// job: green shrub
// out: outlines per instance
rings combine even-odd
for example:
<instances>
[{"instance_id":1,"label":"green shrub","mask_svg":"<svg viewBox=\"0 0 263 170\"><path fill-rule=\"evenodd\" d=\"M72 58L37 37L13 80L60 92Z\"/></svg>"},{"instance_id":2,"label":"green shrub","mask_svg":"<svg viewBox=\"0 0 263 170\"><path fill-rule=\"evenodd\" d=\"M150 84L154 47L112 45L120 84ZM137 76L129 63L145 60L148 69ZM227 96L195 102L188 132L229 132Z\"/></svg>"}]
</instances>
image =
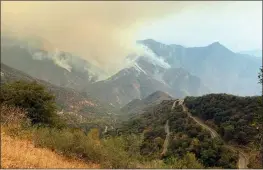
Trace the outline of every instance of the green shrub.
<instances>
[{"instance_id":1,"label":"green shrub","mask_svg":"<svg viewBox=\"0 0 263 170\"><path fill-rule=\"evenodd\" d=\"M76 156L87 160L96 162L100 160L100 149L98 145L97 147L95 141L88 136L84 135L84 133L78 130L63 129L61 130L53 128L40 128L35 132L34 137L34 143L38 146L42 147L46 147L68 156Z\"/></svg>"},{"instance_id":2,"label":"green shrub","mask_svg":"<svg viewBox=\"0 0 263 170\"><path fill-rule=\"evenodd\" d=\"M113 137L101 140L99 138L99 131L93 128L86 136L83 131L76 129L75 130L68 128L61 129L53 128L40 128L35 131L33 140L36 146L42 147L49 148L57 152L67 156L74 157L78 157L87 161L91 161L99 164L104 168L124 168L135 167L136 163L136 157L132 157L135 155L130 153L134 150L128 147L127 142L131 139L125 139L122 137Z\"/></svg>"},{"instance_id":3,"label":"green shrub","mask_svg":"<svg viewBox=\"0 0 263 170\"><path fill-rule=\"evenodd\" d=\"M102 163L102 167L107 168L136 168L139 162L140 156L139 157L140 147L140 142L139 137L134 135L129 135L131 136L124 136L112 137L102 140L104 161Z\"/></svg>"},{"instance_id":4,"label":"green shrub","mask_svg":"<svg viewBox=\"0 0 263 170\"><path fill-rule=\"evenodd\" d=\"M167 167L165 168L181 169L194 168L198 169L200 168L204 168L204 167L196 158L195 154L189 152L181 159L176 158L178 157L172 157L168 158L168 160L166 161L166 165Z\"/></svg>"},{"instance_id":5,"label":"green shrub","mask_svg":"<svg viewBox=\"0 0 263 170\"><path fill-rule=\"evenodd\" d=\"M41 85L40 85L35 82L17 81L9 84L5 84L1 87L1 91L0 102L2 104L18 107L26 110L27 116L31 121L32 124L57 125L61 125L59 124L63 123L59 121L59 118L56 112L55 97L51 94L45 90L45 88Z\"/></svg>"}]
</instances>

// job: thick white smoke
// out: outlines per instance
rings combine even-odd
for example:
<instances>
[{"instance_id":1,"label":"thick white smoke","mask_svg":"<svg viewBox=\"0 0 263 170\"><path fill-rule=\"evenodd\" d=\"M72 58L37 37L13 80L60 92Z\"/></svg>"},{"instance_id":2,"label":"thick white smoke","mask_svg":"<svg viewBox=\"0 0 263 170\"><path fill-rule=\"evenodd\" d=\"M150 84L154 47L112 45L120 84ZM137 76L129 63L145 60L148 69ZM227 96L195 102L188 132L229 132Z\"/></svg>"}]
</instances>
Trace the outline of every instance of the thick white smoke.
<instances>
[{"instance_id":1,"label":"thick white smoke","mask_svg":"<svg viewBox=\"0 0 263 170\"><path fill-rule=\"evenodd\" d=\"M136 40L135 33L143 26L178 13L183 9L188 7L206 5L212 5L212 3L196 2L162 1L73 1L1 1L1 31L8 32L13 35L25 38L29 36L38 37L46 40L42 46L43 50L53 51L57 48L62 51L69 52L81 57L91 62L95 65L110 73L114 73L123 67L124 58L130 53L137 52Z\"/></svg>"}]
</instances>

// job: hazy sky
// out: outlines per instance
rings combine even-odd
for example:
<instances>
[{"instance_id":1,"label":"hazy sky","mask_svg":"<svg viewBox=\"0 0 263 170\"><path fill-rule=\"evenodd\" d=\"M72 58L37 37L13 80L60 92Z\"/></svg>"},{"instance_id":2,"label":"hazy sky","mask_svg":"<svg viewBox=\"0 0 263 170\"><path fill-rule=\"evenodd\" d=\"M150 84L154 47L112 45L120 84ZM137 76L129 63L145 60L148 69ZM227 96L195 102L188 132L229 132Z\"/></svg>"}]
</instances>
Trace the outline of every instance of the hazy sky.
<instances>
[{"instance_id":1,"label":"hazy sky","mask_svg":"<svg viewBox=\"0 0 263 170\"><path fill-rule=\"evenodd\" d=\"M158 40L165 43L173 43L188 46L204 46L216 41L218 41L235 51L239 51L261 48L262 44L262 1L253 2L249 1L245 2L211 1L139 1L76 1L41 1L29 2L21 1L17 2L13 1L1 1L1 31L10 31L17 36L35 36L45 38L45 50L54 50L52 47L78 55L107 70L115 71L124 66L123 61L126 56L132 52L141 52L135 44L136 40L141 39L150 38Z\"/></svg>"},{"instance_id":2,"label":"hazy sky","mask_svg":"<svg viewBox=\"0 0 263 170\"><path fill-rule=\"evenodd\" d=\"M137 36L141 39L150 38L158 40L164 43L178 44L188 46L204 46L213 42L218 41L235 51L262 49L262 1L241 1L237 2L234 1L230 2L214 2L221 6L204 6L200 7L192 6L185 8L179 13L175 15L157 22L153 22L141 29Z\"/></svg>"}]
</instances>

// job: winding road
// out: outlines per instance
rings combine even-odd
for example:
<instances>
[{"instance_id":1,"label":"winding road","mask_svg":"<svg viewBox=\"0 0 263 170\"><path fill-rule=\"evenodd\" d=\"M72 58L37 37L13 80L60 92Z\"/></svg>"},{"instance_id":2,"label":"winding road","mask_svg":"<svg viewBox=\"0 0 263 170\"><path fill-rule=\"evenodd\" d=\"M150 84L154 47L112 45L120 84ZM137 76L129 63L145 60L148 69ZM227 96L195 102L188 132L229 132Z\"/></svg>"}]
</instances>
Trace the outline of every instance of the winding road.
<instances>
[{"instance_id":1,"label":"winding road","mask_svg":"<svg viewBox=\"0 0 263 170\"><path fill-rule=\"evenodd\" d=\"M165 155L167 151L168 147L170 134L169 125L169 120L167 120L165 126L164 127L166 135L166 136L163 146L163 151L162 151L161 155Z\"/></svg>"},{"instance_id":2,"label":"winding road","mask_svg":"<svg viewBox=\"0 0 263 170\"><path fill-rule=\"evenodd\" d=\"M216 131L205 124L204 125L203 121L196 117L192 116L192 115L188 110L186 106L184 104L184 100L175 100L173 104L171 110L173 110L176 104L177 102L177 104L182 106L184 113L185 111L190 118L191 118L198 124L210 132L212 138L219 137L220 137L218 133ZM244 169L248 168L247 166L249 162L249 160L245 153L238 148L228 145L225 144L226 147L234 151L238 151L239 153L238 168L240 169ZM169 131L169 126L167 122L168 129Z\"/></svg>"}]
</instances>

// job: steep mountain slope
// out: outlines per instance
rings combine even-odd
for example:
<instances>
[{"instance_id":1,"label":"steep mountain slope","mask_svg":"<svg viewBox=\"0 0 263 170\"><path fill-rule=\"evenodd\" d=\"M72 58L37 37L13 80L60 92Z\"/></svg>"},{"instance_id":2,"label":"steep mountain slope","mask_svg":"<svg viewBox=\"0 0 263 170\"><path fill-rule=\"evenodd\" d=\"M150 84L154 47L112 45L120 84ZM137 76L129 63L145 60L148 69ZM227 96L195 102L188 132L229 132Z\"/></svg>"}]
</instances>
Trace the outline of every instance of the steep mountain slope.
<instances>
[{"instance_id":1,"label":"steep mountain slope","mask_svg":"<svg viewBox=\"0 0 263 170\"><path fill-rule=\"evenodd\" d=\"M186 69L180 68L176 68L172 67L167 63L165 63L169 66L164 66L165 62L161 61L160 59L159 63L155 63L146 57L142 56L137 59L136 62L139 67L150 76L159 81L162 82L167 85L171 88L176 97L184 97L189 94L194 95L200 95L205 93L209 93L209 88L204 85L202 81L198 77L194 76L187 71ZM156 58L159 56L153 56Z\"/></svg>"},{"instance_id":2,"label":"steep mountain slope","mask_svg":"<svg viewBox=\"0 0 263 170\"><path fill-rule=\"evenodd\" d=\"M46 81L58 86L68 87L76 89L81 90L89 84L97 80L99 76L104 73L99 69L85 60L66 52L59 51L50 47L49 43L42 39L38 39L28 40L25 39L21 40L4 36L1 36L1 62L13 68L20 70L29 75L35 78Z\"/></svg>"},{"instance_id":3,"label":"steep mountain slope","mask_svg":"<svg viewBox=\"0 0 263 170\"><path fill-rule=\"evenodd\" d=\"M144 98L155 91L160 90L168 93L173 91L170 87L163 83L147 75L143 72L133 67L124 69L119 72L113 76L106 80L100 81L92 84L88 90L88 92L98 97L101 101L110 103L114 106L118 107L123 106L129 102L134 99L139 99Z\"/></svg>"},{"instance_id":4,"label":"steep mountain slope","mask_svg":"<svg viewBox=\"0 0 263 170\"><path fill-rule=\"evenodd\" d=\"M142 99L155 92L156 91L162 91L167 93L173 97L182 98L189 94L194 95L204 94L209 92L208 88L204 86L199 78L191 75L183 69L176 69L162 66L157 64L150 60L145 57L141 56L136 61L134 65L129 68L124 69L119 72L108 79L94 83L87 87L87 91L97 97L102 101L110 103L117 107L121 107L128 103L134 99Z\"/></svg>"},{"instance_id":5,"label":"steep mountain slope","mask_svg":"<svg viewBox=\"0 0 263 170\"><path fill-rule=\"evenodd\" d=\"M109 105L104 104L100 102L96 99L83 93L79 93L79 92L73 89L60 87L56 86L42 80L36 79L22 72L12 68L2 63L1 64L1 84L18 80L35 81L45 86L46 87L55 95L57 104L62 111L65 112L72 112L76 114L80 114L90 119L97 118L107 118L107 119L111 117L108 113L114 113L115 111L113 107Z\"/></svg>"},{"instance_id":6,"label":"steep mountain slope","mask_svg":"<svg viewBox=\"0 0 263 170\"><path fill-rule=\"evenodd\" d=\"M182 68L171 68L167 70L166 70L163 75L163 81L165 81L172 89L177 91L176 93L178 97L183 97L189 95L198 96L209 92L209 88L204 85L198 77L192 75L184 69Z\"/></svg>"},{"instance_id":7,"label":"steep mountain slope","mask_svg":"<svg viewBox=\"0 0 263 170\"><path fill-rule=\"evenodd\" d=\"M168 45L160 43L151 39L146 40L140 41L138 42L145 45L149 48L160 58L169 64L173 68L183 68L193 75L199 77L204 84L209 87L212 92L221 93L219 92L243 95L254 95L260 93L260 85L257 84L257 76L259 67L263 64L261 58L257 58L247 55L243 54L235 53L228 49L218 42L213 43L205 47L200 47L186 48L182 46L178 45Z\"/></svg>"}]
</instances>

